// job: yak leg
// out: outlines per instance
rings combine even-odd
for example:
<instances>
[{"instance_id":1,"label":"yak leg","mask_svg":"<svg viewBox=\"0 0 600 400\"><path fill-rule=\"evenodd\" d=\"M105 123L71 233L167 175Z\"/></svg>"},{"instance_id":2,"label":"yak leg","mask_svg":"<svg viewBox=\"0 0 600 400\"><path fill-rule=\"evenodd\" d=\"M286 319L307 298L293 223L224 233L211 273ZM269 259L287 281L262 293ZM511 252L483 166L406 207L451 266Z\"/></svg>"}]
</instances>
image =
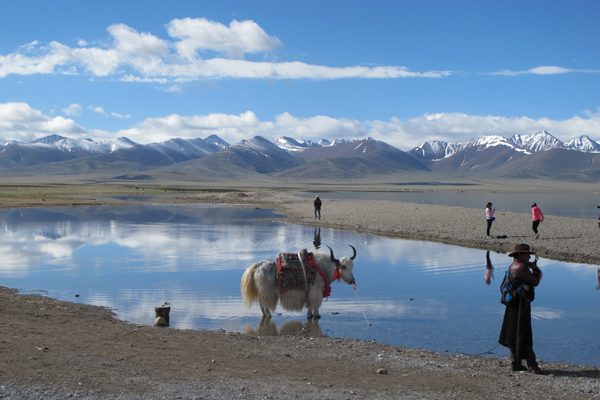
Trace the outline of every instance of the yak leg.
<instances>
[{"instance_id":1,"label":"yak leg","mask_svg":"<svg viewBox=\"0 0 600 400\"><path fill-rule=\"evenodd\" d=\"M272 317L271 313L270 308L268 305L266 306L261 303L260 306L260 307L262 314L262 318L270 318Z\"/></svg>"},{"instance_id":2,"label":"yak leg","mask_svg":"<svg viewBox=\"0 0 600 400\"><path fill-rule=\"evenodd\" d=\"M308 294L308 310L307 315L309 318L314 316L314 318L320 318L319 309L322 303L323 299L322 289L317 286L311 289Z\"/></svg>"}]
</instances>

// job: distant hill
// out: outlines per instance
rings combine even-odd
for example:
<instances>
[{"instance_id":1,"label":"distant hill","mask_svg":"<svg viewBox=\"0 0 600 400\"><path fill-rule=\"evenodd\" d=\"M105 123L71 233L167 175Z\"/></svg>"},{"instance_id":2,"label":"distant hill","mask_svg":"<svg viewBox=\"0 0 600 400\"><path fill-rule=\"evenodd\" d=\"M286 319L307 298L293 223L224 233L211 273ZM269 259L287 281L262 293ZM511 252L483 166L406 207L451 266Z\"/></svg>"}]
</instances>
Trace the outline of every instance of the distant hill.
<instances>
[{"instance_id":1,"label":"distant hill","mask_svg":"<svg viewBox=\"0 0 600 400\"><path fill-rule=\"evenodd\" d=\"M417 161L406 153L384 142L375 140L371 138L361 140L346 141L330 146L311 147L297 154L308 162L300 166L275 175L284 178L311 179L348 179L393 173L401 171L428 171L427 167Z\"/></svg>"},{"instance_id":2,"label":"distant hill","mask_svg":"<svg viewBox=\"0 0 600 400\"><path fill-rule=\"evenodd\" d=\"M160 143L155 143L147 145L137 145L127 148L121 148L111 152L84 157L74 157L67 161L58 161L45 163L44 168L40 170L25 168L19 171L14 171L13 174L20 175L57 175L91 173L122 174L137 171L141 171L182 162L206 156L220 150L218 146L207 142L199 138L189 140L173 139ZM73 151L54 153L66 155L77 152ZM6 151L12 150L9 147Z\"/></svg>"},{"instance_id":3,"label":"distant hill","mask_svg":"<svg viewBox=\"0 0 600 400\"><path fill-rule=\"evenodd\" d=\"M263 137L257 136L240 144L231 146L200 159L184 162L152 171L151 176L164 178L181 179L209 179L214 178L237 179L243 179L248 176L271 173L285 170L303 164L304 160L293 153L283 150Z\"/></svg>"},{"instance_id":4,"label":"distant hill","mask_svg":"<svg viewBox=\"0 0 600 400\"><path fill-rule=\"evenodd\" d=\"M503 165L498 166L496 173L502 176L523 179L549 179L580 182L597 182L600 178L600 154L594 153L583 153L571 150L557 148L542 152L538 152L526 157L521 157Z\"/></svg>"},{"instance_id":5,"label":"distant hill","mask_svg":"<svg viewBox=\"0 0 600 400\"><path fill-rule=\"evenodd\" d=\"M600 158L600 144L586 136L580 136L564 143L544 130L531 135L515 135L509 138L496 135L484 136L461 142L429 141L407 152L383 142L369 138L357 140L338 139L313 141L282 136L272 142L258 135L233 146L215 135L202 139L173 139L158 143L137 144L126 138L104 141L68 138L58 135L50 135L30 143L5 140L0 143L0 170L3 177L40 176L76 176L93 175L94 179L140 180L173 179L188 181L205 181L258 179L264 181L269 179L284 180L346 180L375 177L391 174L433 173L450 176L558 180L589 182L600 182L600 166L596 160Z\"/></svg>"},{"instance_id":6,"label":"distant hill","mask_svg":"<svg viewBox=\"0 0 600 400\"><path fill-rule=\"evenodd\" d=\"M126 138L120 138L110 141L95 142L91 139L72 139L57 135L51 135L34 141L30 143L22 143L14 142L6 146L0 153L0 166L7 168L23 168L37 165L60 162L85 157L108 153L117 150L130 148L136 145L134 142Z\"/></svg>"}]
</instances>

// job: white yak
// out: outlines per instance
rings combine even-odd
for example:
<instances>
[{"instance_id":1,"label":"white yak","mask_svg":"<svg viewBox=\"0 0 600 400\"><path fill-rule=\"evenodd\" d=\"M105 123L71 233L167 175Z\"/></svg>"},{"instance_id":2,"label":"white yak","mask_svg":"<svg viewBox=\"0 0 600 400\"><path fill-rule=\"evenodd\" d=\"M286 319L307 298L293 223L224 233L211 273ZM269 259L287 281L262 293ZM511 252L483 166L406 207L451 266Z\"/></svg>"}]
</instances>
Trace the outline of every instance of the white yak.
<instances>
[{"instance_id":1,"label":"white yak","mask_svg":"<svg viewBox=\"0 0 600 400\"><path fill-rule=\"evenodd\" d=\"M308 284L308 289L301 285L282 294L279 294L277 261L269 259L252 264L243 275L241 283L241 292L245 303L249 308L256 300L260 307L263 317L271 318L271 312L276 310L278 299L285 310L300 311L307 306L307 317L320 318L319 309L323 300L323 292L326 286L330 286L334 279L334 271L339 270L341 280L349 284L355 284L353 273L353 261L356 256L356 249L350 245L353 251L353 257L343 257L339 260L335 259L332 248L329 255L324 253L313 253L314 260L326 277L326 283L318 272L314 281Z\"/></svg>"}]
</instances>

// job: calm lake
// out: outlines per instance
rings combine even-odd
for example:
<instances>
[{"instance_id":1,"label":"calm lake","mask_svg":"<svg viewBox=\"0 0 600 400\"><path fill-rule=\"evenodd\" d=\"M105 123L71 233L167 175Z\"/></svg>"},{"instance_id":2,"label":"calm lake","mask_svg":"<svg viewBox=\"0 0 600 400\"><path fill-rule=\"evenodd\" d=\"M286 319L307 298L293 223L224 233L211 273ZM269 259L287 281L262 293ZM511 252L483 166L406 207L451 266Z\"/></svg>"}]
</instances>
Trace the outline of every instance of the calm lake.
<instances>
[{"instance_id":1,"label":"calm lake","mask_svg":"<svg viewBox=\"0 0 600 400\"><path fill-rule=\"evenodd\" d=\"M353 232L250 220L274 216L270 210L176 206L125 206L0 210L2 257L0 261L0 285L43 294L62 300L105 306L114 309L120 318L134 323L152 325L155 316L154 307L169 301L171 308L171 328L209 329L262 334L305 334L355 338L442 352L476 354L485 352L496 346L504 309L499 300L499 284L510 262L508 255L491 252L488 258L494 269L487 271L491 284L486 283L486 251L425 242L391 239ZM533 304L534 349L541 360L600 366L600 292L598 288L598 266L559 262L540 258L539 265L544 274ZM342 283L333 283L331 298L321 306L321 321L308 323L303 313L282 311L267 324L260 327L260 311L257 306L245 308L240 293L240 280L244 270L254 262L275 257L281 252L314 251L318 247L331 246L337 258L352 255L349 243L357 249L354 272L358 290ZM498 346L492 353L499 356L508 356L508 350Z\"/></svg>"}]
</instances>

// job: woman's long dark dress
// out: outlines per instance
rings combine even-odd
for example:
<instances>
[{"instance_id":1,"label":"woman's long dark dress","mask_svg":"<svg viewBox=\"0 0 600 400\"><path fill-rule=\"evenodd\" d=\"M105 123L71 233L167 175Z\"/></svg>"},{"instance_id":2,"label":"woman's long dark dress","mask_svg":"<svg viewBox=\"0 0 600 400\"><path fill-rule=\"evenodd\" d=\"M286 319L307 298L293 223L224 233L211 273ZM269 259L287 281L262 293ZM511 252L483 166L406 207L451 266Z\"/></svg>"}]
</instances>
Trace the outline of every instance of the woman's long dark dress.
<instances>
[{"instance_id":1,"label":"woman's long dark dress","mask_svg":"<svg viewBox=\"0 0 600 400\"><path fill-rule=\"evenodd\" d=\"M537 368L533 351L533 344L531 320L531 303L522 295L517 306L506 306L503 322L498 342L502 345L511 349L511 355L513 363L517 362L520 364L521 360L526 359L530 367ZM509 273L515 276L517 280L520 279L530 286L528 299L533 299L533 286L538 285L541 274L539 269L534 272L530 272L526 265L515 260L509 268Z\"/></svg>"}]
</instances>

